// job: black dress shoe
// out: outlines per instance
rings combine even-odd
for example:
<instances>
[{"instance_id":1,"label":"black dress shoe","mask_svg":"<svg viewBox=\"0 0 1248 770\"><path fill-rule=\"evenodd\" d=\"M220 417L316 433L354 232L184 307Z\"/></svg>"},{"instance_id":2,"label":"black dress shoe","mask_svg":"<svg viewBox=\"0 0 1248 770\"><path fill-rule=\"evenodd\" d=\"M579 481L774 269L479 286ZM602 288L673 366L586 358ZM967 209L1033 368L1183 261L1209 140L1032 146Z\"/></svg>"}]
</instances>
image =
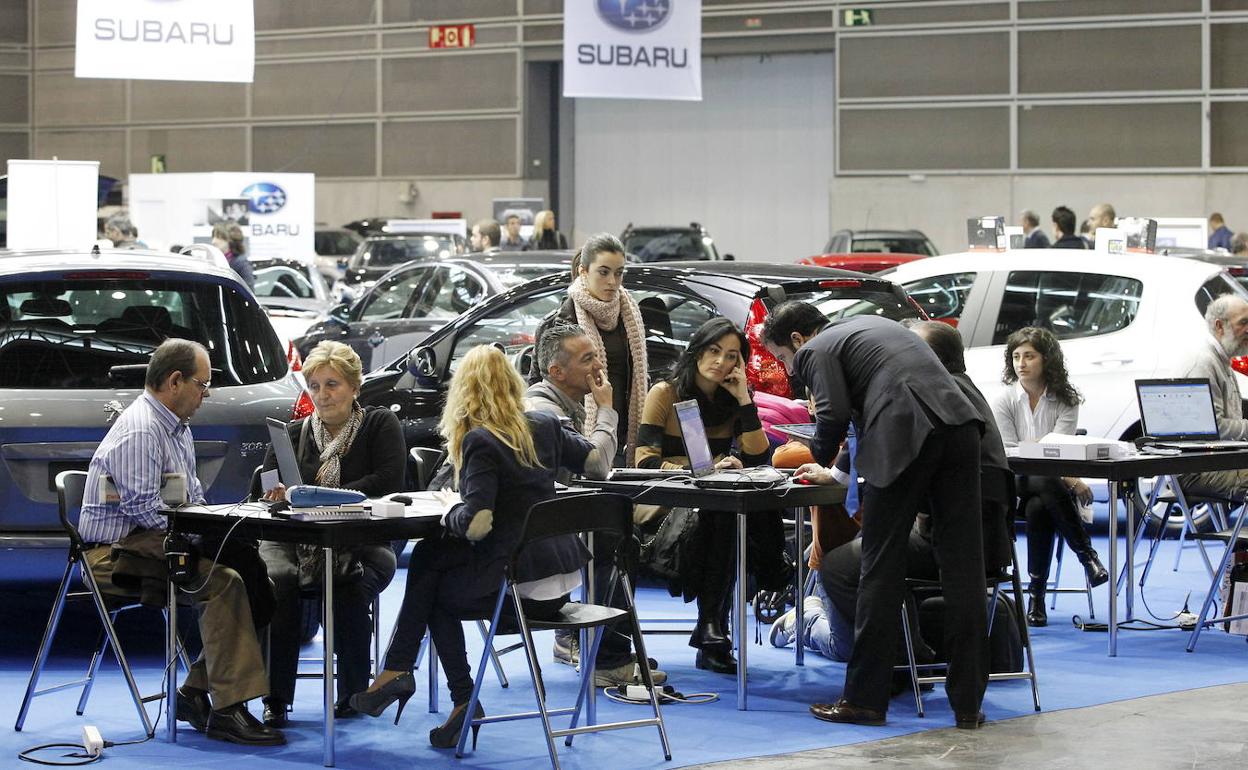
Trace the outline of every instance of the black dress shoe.
<instances>
[{"instance_id":1,"label":"black dress shoe","mask_svg":"<svg viewBox=\"0 0 1248 770\"><path fill-rule=\"evenodd\" d=\"M287 706L284 702L275 699L271 700L265 700L262 719L264 725L273 728L282 728L286 727L288 723Z\"/></svg>"},{"instance_id":2,"label":"black dress shoe","mask_svg":"<svg viewBox=\"0 0 1248 770\"><path fill-rule=\"evenodd\" d=\"M206 730L211 712L211 706L206 692L189 688L178 688L175 711L176 720L187 722L196 730L202 733Z\"/></svg>"},{"instance_id":3,"label":"black dress shoe","mask_svg":"<svg viewBox=\"0 0 1248 770\"><path fill-rule=\"evenodd\" d=\"M985 721L985 716L982 710L972 715L967 714L955 715L955 726L959 729L971 730L978 729Z\"/></svg>"},{"instance_id":4,"label":"black dress shoe","mask_svg":"<svg viewBox=\"0 0 1248 770\"><path fill-rule=\"evenodd\" d=\"M1026 614L1027 624L1032 627L1043 627L1047 626L1047 613L1044 598L1040 597L1038 601L1035 598L1029 599Z\"/></svg>"},{"instance_id":5,"label":"black dress shoe","mask_svg":"<svg viewBox=\"0 0 1248 770\"><path fill-rule=\"evenodd\" d=\"M244 701L231 706L211 712L206 733L207 737L245 745L285 745L286 739L279 730L267 726L255 718L248 710Z\"/></svg>"},{"instance_id":6,"label":"black dress shoe","mask_svg":"<svg viewBox=\"0 0 1248 770\"><path fill-rule=\"evenodd\" d=\"M697 653L695 661L696 668L722 674L737 674L737 662L733 656L730 647L724 646L716 646L714 647L702 647Z\"/></svg>"},{"instance_id":7,"label":"black dress shoe","mask_svg":"<svg viewBox=\"0 0 1248 770\"><path fill-rule=\"evenodd\" d=\"M810 706L810 712L818 719L831 722L856 724L867 726L884 726L886 721L884 712L863 707L855 706L842 699L835 704L814 704Z\"/></svg>"}]
</instances>

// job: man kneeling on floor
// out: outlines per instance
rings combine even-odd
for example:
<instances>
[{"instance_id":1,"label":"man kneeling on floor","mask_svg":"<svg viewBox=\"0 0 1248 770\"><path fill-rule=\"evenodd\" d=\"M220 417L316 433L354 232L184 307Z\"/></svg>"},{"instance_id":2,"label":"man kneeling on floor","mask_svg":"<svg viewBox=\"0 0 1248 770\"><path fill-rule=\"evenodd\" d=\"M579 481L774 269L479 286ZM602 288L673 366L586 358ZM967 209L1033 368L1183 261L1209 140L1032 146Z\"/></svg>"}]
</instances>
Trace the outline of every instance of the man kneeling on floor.
<instances>
[{"instance_id":1,"label":"man kneeling on floor","mask_svg":"<svg viewBox=\"0 0 1248 770\"><path fill-rule=\"evenodd\" d=\"M208 352L201 344L169 338L154 351L146 370L145 391L126 409L101 442L90 463L79 526L86 548L84 559L104 592L135 597L138 584L156 581L162 586L167 575L165 517L161 489L165 474L180 474L185 480L187 502L201 505L205 499L197 476L193 439L187 423L209 394L212 373ZM267 695L268 686L246 586L237 570L200 557L187 592L196 609L204 648L178 693L175 716L212 738L250 745L278 745L286 743L282 732L264 725L249 712L245 701Z\"/></svg>"}]
</instances>

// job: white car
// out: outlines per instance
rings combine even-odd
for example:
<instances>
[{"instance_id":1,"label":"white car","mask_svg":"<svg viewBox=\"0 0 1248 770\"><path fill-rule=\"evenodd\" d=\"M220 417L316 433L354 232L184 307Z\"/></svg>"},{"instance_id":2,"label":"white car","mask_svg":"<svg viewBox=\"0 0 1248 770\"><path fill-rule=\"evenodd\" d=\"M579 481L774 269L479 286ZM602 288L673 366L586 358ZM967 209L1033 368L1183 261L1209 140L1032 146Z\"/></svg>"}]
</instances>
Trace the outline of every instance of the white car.
<instances>
[{"instance_id":1,"label":"white car","mask_svg":"<svg viewBox=\"0 0 1248 770\"><path fill-rule=\"evenodd\" d=\"M1248 292L1218 266L1194 260L1134 253L1113 255L1081 250L1030 249L999 252L971 252L932 257L905 264L882 276L901 285L931 318L955 323L964 339L968 374L989 399L1003 386L1005 338L1016 329L1033 325L1049 328L1060 339L1071 380L1086 400L1080 407L1079 425L1090 435L1128 440L1141 434L1133 380L1174 376L1190 350L1209 334L1202 315L1211 298L1231 292L1248 299ZM1248 377L1239 386L1248 393Z\"/></svg>"}]
</instances>

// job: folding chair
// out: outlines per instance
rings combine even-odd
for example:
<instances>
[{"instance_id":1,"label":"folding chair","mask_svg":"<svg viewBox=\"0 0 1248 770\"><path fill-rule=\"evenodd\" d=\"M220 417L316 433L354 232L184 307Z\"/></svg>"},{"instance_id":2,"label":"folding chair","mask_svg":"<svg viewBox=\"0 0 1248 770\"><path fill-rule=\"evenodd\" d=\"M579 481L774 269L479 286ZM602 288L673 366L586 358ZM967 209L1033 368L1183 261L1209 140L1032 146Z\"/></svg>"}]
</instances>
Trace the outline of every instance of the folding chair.
<instances>
[{"instance_id":1,"label":"folding chair","mask_svg":"<svg viewBox=\"0 0 1248 770\"><path fill-rule=\"evenodd\" d=\"M1209 590L1202 602L1197 624L1193 629L1186 649L1188 653L1193 652L1204 626L1210 626L1217 623L1248 619L1248 614L1229 614L1210 617L1210 613L1218 599L1218 590L1223 577L1233 562L1233 555L1237 547L1248 543L1248 533L1242 532L1248 510L1248 505L1241 505L1233 527L1210 533L1195 533L1191 535L1199 541L1219 541L1225 543L1225 551L1212 577Z\"/></svg>"},{"instance_id":2,"label":"folding chair","mask_svg":"<svg viewBox=\"0 0 1248 770\"><path fill-rule=\"evenodd\" d=\"M671 761L671 751L650 670L643 638L624 565L633 540L632 501L628 496L606 493L565 496L537 503L528 512L519 542L507 564L489 626L490 632L477 670L470 700L466 705L468 716L475 713L494 636L500 632L500 617L507 598L512 599L538 707L537 711L465 719L455 755L462 758L470 730L484 724L540 717L552 766L558 770L560 765L554 738L565 737L565 746L571 746L574 735L590 732L651 726L657 727L665 759ZM548 709L532 631L566 629L571 630L604 629L609 625L625 620L629 623L642 679L648 689L653 716L646 719L578 726L582 710L593 686L594 662L603 633L595 633L589 650L583 650L580 686L576 706L572 708ZM576 603L567 603L553 620L530 620L526 615L516 584L516 565L519 554L531 543L557 536L578 534L583 532L619 539L606 601L610 604L616 590L622 590L626 608ZM552 730L550 717L571 714L569 728Z\"/></svg>"},{"instance_id":3,"label":"folding chair","mask_svg":"<svg viewBox=\"0 0 1248 770\"><path fill-rule=\"evenodd\" d=\"M1086 597L1090 621L1095 619L1092 591L1092 586L1084 573L1084 588L1060 588L1060 582L1064 553L1070 549L1064 538L1058 533L1055 539L1056 563L1052 580L1047 583L1046 589L1051 595L1049 610L1055 610L1056 606L1057 594L1070 593L1083 593Z\"/></svg>"},{"instance_id":4,"label":"folding chair","mask_svg":"<svg viewBox=\"0 0 1248 770\"><path fill-rule=\"evenodd\" d=\"M989 682L1025 679L1030 680L1034 709L1037 713L1041 710L1034 661L1034 651L1029 634L1022 602L1024 596L1021 584L1016 549L1011 541L1011 569L1008 574L988 577L986 588L990 590L991 600L988 613L988 633L990 634L997 604L1003 584L1010 583L1016 609L1016 620L1022 642L1027 670L989 674ZM908 598L903 601L901 614L903 633L907 656L907 666L898 668L907 668L911 677L917 713L920 718L925 716L921 695L921 685L944 683L948 677L942 674L920 675L919 669L928 670L947 667L946 663L917 664L912 644L913 635L917 630L911 628L906 602L912 601ZM939 581L906 580L908 585L924 589L940 589Z\"/></svg>"},{"instance_id":5,"label":"folding chair","mask_svg":"<svg viewBox=\"0 0 1248 770\"><path fill-rule=\"evenodd\" d=\"M21 732L33 698L83 685L76 711L80 717L84 713L101 659L111 646L146 734L153 735L154 727L144 703L165 698L164 692L149 696L141 695L116 633L114 622L120 613L143 606L135 601L104 594L82 557L86 548L77 528L88 474L82 471L63 471L55 477L60 521L69 538L68 561L56 594L50 615L21 705L14 729ZM39 690L37 686L53 644L66 603L68 599L92 601L103 627L84 678ZM76 572L86 590L69 592ZM188 671L190 664L184 650L179 645L179 657Z\"/></svg>"}]
</instances>

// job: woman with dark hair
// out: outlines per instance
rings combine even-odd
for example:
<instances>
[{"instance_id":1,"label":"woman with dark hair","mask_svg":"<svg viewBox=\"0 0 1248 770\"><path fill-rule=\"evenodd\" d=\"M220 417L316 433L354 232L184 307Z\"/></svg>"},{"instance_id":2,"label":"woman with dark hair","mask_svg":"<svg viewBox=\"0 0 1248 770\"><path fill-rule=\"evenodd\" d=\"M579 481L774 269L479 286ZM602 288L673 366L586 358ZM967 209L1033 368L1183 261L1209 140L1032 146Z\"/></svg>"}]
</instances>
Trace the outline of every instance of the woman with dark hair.
<instances>
[{"instance_id":1,"label":"woman with dark hair","mask_svg":"<svg viewBox=\"0 0 1248 770\"><path fill-rule=\"evenodd\" d=\"M212 232L212 244L224 254L229 265L239 276L248 287L254 290L254 272L245 254L246 250L245 240L242 230L237 224L227 221L222 221L214 224Z\"/></svg>"},{"instance_id":2,"label":"woman with dark hair","mask_svg":"<svg viewBox=\"0 0 1248 770\"><path fill-rule=\"evenodd\" d=\"M708 320L695 332L673 368L670 378L653 386L646 397L638 435L637 466L644 468L688 469L690 465L675 408L677 402L692 399L698 403L709 446L720 470L765 464L770 448L747 384L744 367L749 355L749 341L732 321L721 317ZM720 673L736 673L726 621L733 576L735 516L728 512L702 511L693 541L687 544L694 557L688 560L692 569L681 576L685 600L697 599L698 621L688 643L698 649L696 667ZM783 556L784 537L779 513L751 515L748 527L755 544L751 554L754 572L762 589L779 590L787 585L793 568Z\"/></svg>"},{"instance_id":3,"label":"woman with dark hair","mask_svg":"<svg viewBox=\"0 0 1248 770\"><path fill-rule=\"evenodd\" d=\"M1037 327L1027 327L1010 334L1006 343L1003 382L1011 387L1004 389L993 402L993 413L1005 447L1014 447L1023 441L1037 441L1050 432L1075 434L1081 397L1070 382L1059 343L1053 332ZM1080 478L1018 476L1019 508L1027 520L1029 595L1027 619L1031 626L1046 626L1045 595L1056 532L1060 532L1083 566L1090 585L1095 586L1106 582L1109 576L1100 561L1080 518L1077 505L1091 505L1093 492Z\"/></svg>"}]
</instances>

